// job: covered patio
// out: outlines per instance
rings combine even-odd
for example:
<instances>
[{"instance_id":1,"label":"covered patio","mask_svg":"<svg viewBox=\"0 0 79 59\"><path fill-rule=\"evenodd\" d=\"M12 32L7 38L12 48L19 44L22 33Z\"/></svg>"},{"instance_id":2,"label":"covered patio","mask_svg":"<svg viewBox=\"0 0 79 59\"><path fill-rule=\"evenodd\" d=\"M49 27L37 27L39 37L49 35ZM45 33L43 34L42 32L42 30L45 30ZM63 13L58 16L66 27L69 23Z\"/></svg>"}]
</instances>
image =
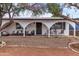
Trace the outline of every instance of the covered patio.
<instances>
[{"instance_id":1,"label":"covered patio","mask_svg":"<svg viewBox=\"0 0 79 59\"><path fill-rule=\"evenodd\" d=\"M69 20L59 19L55 19L47 18L49 19L43 18L45 19L38 18L34 19L36 18L32 19L34 18L30 19L26 18L28 19L21 19L23 20L19 19L14 19L14 23L13 23L6 28L1 31L2 34L2 32L6 32L10 35L14 35L12 34L19 35L24 36L24 37L28 35L45 35L49 37L52 35L63 35L67 36L71 35L70 32L70 24L73 29L73 34L72 32L73 35L71 36L76 36L76 28L75 24L76 26L75 22ZM1 27L5 26L9 21L10 20L5 20L5 18L2 22L2 26Z\"/></svg>"}]
</instances>

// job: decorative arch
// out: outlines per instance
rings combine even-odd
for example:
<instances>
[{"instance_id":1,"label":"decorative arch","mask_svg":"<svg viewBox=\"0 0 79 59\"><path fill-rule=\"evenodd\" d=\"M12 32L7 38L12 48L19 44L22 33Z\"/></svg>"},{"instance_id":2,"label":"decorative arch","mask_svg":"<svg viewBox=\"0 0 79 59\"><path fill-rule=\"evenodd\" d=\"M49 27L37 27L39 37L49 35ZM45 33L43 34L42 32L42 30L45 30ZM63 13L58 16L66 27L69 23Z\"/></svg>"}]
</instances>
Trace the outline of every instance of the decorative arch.
<instances>
[{"instance_id":1,"label":"decorative arch","mask_svg":"<svg viewBox=\"0 0 79 59\"><path fill-rule=\"evenodd\" d=\"M14 23L18 23L23 29L22 23L18 21L14 21Z\"/></svg>"},{"instance_id":2,"label":"decorative arch","mask_svg":"<svg viewBox=\"0 0 79 59\"><path fill-rule=\"evenodd\" d=\"M32 30L30 27L30 31L33 30L35 31L35 36L36 34L36 26L37 20L36 22L32 22L28 23L28 24L25 29L28 30L28 26L29 28L30 26L33 27ZM41 23L42 23L42 29L43 27L47 29L43 30L41 31L44 32L42 31L46 32L42 34L45 35L46 35L48 30L48 29L47 25L42 22L38 22ZM34 27L33 26L34 24Z\"/></svg>"},{"instance_id":3,"label":"decorative arch","mask_svg":"<svg viewBox=\"0 0 79 59\"><path fill-rule=\"evenodd\" d=\"M55 24L59 22L64 22L69 24L74 28L73 24L76 24L73 22L67 21L63 20L65 21L57 21L53 22L53 23L50 27L50 28Z\"/></svg>"},{"instance_id":4,"label":"decorative arch","mask_svg":"<svg viewBox=\"0 0 79 59\"><path fill-rule=\"evenodd\" d=\"M55 24L60 22L64 22L67 23L73 27L74 31L73 34L74 32L74 37L75 35L75 23L73 22L67 21L63 20L65 21L56 21L52 24L50 28ZM70 30L66 31L69 32L69 31Z\"/></svg>"},{"instance_id":5,"label":"decorative arch","mask_svg":"<svg viewBox=\"0 0 79 59\"><path fill-rule=\"evenodd\" d=\"M70 23L69 26L69 35L74 35L74 29Z\"/></svg>"},{"instance_id":6,"label":"decorative arch","mask_svg":"<svg viewBox=\"0 0 79 59\"><path fill-rule=\"evenodd\" d=\"M53 35L60 35L64 34L65 24L65 22L61 23L63 22L58 22L54 24L50 27L50 34ZM62 27L62 25L63 25L63 26Z\"/></svg>"},{"instance_id":7,"label":"decorative arch","mask_svg":"<svg viewBox=\"0 0 79 59\"><path fill-rule=\"evenodd\" d=\"M12 24L13 22L14 24L14 21L10 22L10 20L8 21L2 21L1 30L2 30L6 28Z\"/></svg>"},{"instance_id":8,"label":"decorative arch","mask_svg":"<svg viewBox=\"0 0 79 59\"><path fill-rule=\"evenodd\" d=\"M31 35L31 32L33 36L35 33L35 24L36 23L32 22L28 24L27 25L25 28L25 35Z\"/></svg>"},{"instance_id":9,"label":"decorative arch","mask_svg":"<svg viewBox=\"0 0 79 59\"><path fill-rule=\"evenodd\" d=\"M9 21L4 21L3 19L1 26L1 27L7 23L11 22Z\"/></svg>"},{"instance_id":10,"label":"decorative arch","mask_svg":"<svg viewBox=\"0 0 79 59\"><path fill-rule=\"evenodd\" d=\"M3 22L2 26L0 27L3 28L6 26L7 26L7 27L11 25L9 20L8 22L7 20L7 22ZM18 22L14 22L11 24L16 23L18 24L22 27L20 23Z\"/></svg>"},{"instance_id":11,"label":"decorative arch","mask_svg":"<svg viewBox=\"0 0 79 59\"><path fill-rule=\"evenodd\" d=\"M5 22L3 26L0 28L3 28L1 32L5 32L4 31L11 35L12 35L16 32L20 33L19 32L21 33L23 29L23 27L22 30L18 30L17 32L16 28L17 30L16 23L22 27L20 24L19 22L14 22L11 24L8 23L10 22ZM19 29L20 29L20 28L19 27Z\"/></svg>"},{"instance_id":12,"label":"decorative arch","mask_svg":"<svg viewBox=\"0 0 79 59\"><path fill-rule=\"evenodd\" d=\"M33 22L29 22L26 27L32 23L35 23L40 21L31 21ZM41 22L41 23L47 27L48 28L47 24L43 22Z\"/></svg>"}]
</instances>

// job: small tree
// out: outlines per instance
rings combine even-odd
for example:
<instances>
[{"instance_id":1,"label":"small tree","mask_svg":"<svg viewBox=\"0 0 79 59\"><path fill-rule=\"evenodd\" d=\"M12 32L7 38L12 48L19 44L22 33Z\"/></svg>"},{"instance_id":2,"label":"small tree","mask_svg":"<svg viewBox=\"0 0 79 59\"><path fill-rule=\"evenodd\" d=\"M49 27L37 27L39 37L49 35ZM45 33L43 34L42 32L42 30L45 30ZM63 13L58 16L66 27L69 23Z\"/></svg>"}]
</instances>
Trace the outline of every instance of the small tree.
<instances>
[{"instance_id":1,"label":"small tree","mask_svg":"<svg viewBox=\"0 0 79 59\"><path fill-rule=\"evenodd\" d=\"M18 3L18 5L21 9L26 10L32 11L32 16L35 16L40 15L46 12L47 8L46 7L41 4L43 3Z\"/></svg>"},{"instance_id":2,"label":"small tree","mask_svg":"<svg viewBox=\"0 0 79 59\"><path fill-rule=\"evenodd\" d=\"M60 16L60 5L55 3L49 3L47 4L48 8L48 11L54 15L52 16Z\"/></svg>"},{"instance_id":3,"label":"small tree","mask_svg":"<svg viewBox=\"0 0 79 59\"><path fill-rule=\"evenodd\" d=\"M19 12L22 11L22 8L16 6L15 4L11 3L0 3L0 37L1 35L1 30L4 29L8 26L7 25L9 26L13 23L13 18L15 15L19 15ZM7 14L9 17L8 19L11 21L6 25L4 26L6 27L3 28L2 26L1 28L3 16Z\"/></svg>"},{"instance_id":4,"label":"small tree","mask_svg":"<svg viewBox=\"0 0 79 59\"><path fill-rule=\"evenodd\" d=\"M0 37L1 35L1 29L2 19L6 12L4 10L5 8L3 4L1 2L0 4Z\"/></svg>"},{"instance_id":5,"label":"small tree","mask_svg":"<svg viewBox=\"0 0 79 59\"><path fill-rule=\"evenodd\" d=\"M11 21L8 23L9 25L13 23L13 18L15 15L19 15L19 12L22 11L22 8L19 7L17 7L18 6L12 3L2 3L1 5L3 6L3 10L1 11L1 13L6 13L4 15L7 14L9 17L8 18ZM1 30L7 27L7 25L4 28L1 28ZM3 12L2 11L3 11Z\"/></svg>"}]
</instances>

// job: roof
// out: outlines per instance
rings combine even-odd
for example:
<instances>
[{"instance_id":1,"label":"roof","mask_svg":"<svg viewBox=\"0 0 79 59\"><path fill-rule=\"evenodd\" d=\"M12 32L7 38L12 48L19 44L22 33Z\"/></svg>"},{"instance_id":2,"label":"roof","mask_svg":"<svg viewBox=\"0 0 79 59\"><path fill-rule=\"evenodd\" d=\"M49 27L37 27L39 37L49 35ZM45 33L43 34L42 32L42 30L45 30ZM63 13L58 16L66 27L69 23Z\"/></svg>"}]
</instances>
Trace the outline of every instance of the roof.
<instances>
[{"instance_id":1,"label":"roof","mask_svg":"<svg viewBox=\"0 0 79 59\"><path fill-rule=\"evenodd\" d=\"M27 18L13 18L13 20L67 20L77 23L79 23L79 18L72 19L61 17L29 17ZM11 20L8 18L4 18L1 20Z\"/></svg>"},{"instance_id":2,"label":"roof","mask_svg":"<svg viewBox=\"0 0 79 59\"><path fill-rule=\"evenodd\" d=\"M40 20L44 19L42 20L46 20L51 19L49 20L54 19L65 19L61 17L29 17L27 18L13 18L13 20L28 20L29 19L34 20L38 20L36 19ZM3 20L9 20L9 18L3 18Z\"/></svg>"}]
</instances>

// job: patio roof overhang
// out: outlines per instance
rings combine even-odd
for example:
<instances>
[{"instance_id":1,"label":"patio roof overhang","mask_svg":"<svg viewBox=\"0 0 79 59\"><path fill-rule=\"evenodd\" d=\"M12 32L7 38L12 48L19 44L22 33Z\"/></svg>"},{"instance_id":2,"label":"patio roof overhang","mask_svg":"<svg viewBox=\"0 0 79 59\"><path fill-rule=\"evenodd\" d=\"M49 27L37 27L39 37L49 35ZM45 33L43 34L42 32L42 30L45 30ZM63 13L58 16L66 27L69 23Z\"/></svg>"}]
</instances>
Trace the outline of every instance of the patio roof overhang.
<instances>
[{"instance_id":1,"label":"patio roof overhang","mask_svg":"<svg viewBox=\"0 0 79 59\"><path fill-rule=\"evenodd\" d=\"M29 17L25 18L13 18L13 20L59 20L59 19L63 20L65 18L59 17ZM9 18L3 18L3 20L9 20Z\"/></svg>"},{"instance_id":2,"label":"patio roof overhang","mask_svg":"<svg viewBox=\"0 0 79 59\"><path fill-rule=\"evenodd\" d=\"M61 17L29 17L27 18L13 18L12 20L66 20L71 21L77 23L79 23L79 19L74 18L76 19L72 19ZM1 20L11 20L9 18L4 18Z\"/></svg>"}]
</instances>

